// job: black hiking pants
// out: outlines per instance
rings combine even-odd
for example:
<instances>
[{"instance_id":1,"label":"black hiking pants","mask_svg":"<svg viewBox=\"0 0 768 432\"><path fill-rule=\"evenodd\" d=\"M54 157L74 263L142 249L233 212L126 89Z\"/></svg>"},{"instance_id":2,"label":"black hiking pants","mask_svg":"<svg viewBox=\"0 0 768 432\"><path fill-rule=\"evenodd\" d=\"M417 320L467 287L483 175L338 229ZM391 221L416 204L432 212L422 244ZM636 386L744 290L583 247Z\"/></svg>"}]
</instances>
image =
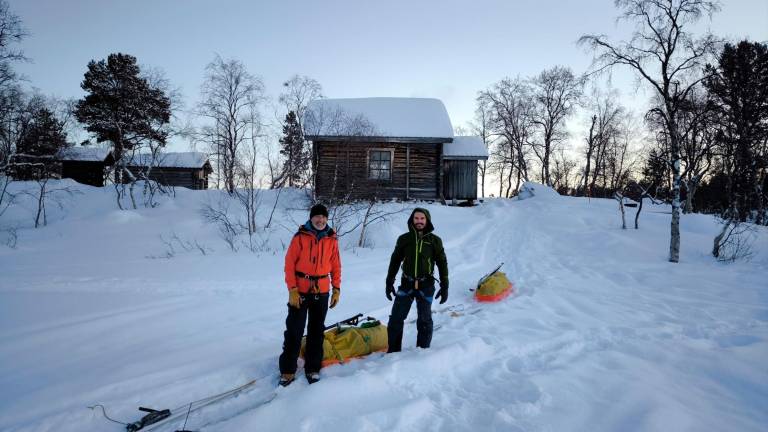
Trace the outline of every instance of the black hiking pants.
<instances>
[{"instance_id":1,"label":"black hiking pants","mask_svg":"<svg viewBox=\"0 0 768 432\"><path fill-rule=\"evenodd\" d=\"M288 314L286 320L286 329L284 333L283 351L279 358L279 366L281 374L295 374L297 369L297 360L300 352L302 336L307 323L307 339L305 351L305 373L320 372L323 355L323 350L325 319L327 313L329 296L327 292L323 294L308 294L302 295L301 305L298 309L288 305Z\"/></svg>"},{"instance_id":2,"label":"black hiking pants","mask_svg":"<svg viewBox=\"0 0 768 432\"><path fill-rule=\"evenodd\" d=\"M431 312L431 305L435 292L434 281L419 281L419 289L414 289L414 282L403 279L395 297L388 325L388 352L401 352L404 322L415 299L417 311L417 347L424 348L430 348L433 330L433 324Z\"/></svg>"}]
</instances>

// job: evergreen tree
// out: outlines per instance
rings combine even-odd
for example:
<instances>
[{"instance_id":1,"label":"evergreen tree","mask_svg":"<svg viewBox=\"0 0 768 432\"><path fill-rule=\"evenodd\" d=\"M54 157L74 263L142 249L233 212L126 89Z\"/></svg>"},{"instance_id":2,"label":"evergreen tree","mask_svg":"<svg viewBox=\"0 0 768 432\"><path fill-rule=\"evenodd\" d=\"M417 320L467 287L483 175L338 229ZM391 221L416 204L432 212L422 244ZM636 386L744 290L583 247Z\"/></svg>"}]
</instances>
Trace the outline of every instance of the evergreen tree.
<instances>
[{"instance_id":1,"label":"evergreen tree","mask_svg":"<svg viewBox=\"0 0 768 432\"><path fill-rule=\"evenodd\" d=\"M287 184L290 187L297 186L301 184L302 175L308 170L309 160L308 153L304 145L303 135L294 111L290 111L286 116L283 128L283 136L280 140L282 147L280 151L281 155L285 158L283 166L283 184Z\"/></svg>"},{"instance_id":2,"label":"evergreen tree","mask_svg":"<svg viewBox=\"0 0 768 432\"><path fill-rule=\"evenodd\" d=\"M768 45L761 43L742 41L738 45L726 44L719 58L717 66L707 65L707 72L712 76L704 82L718 116L720 131L718 138L723 158L723 165L729 180L728 193L731 199L730 209L741 222L747 220L753 210L758 209L758 219L763 211L763 196L762 187L768 162L766 158L766 141L768 141Z\"/></svg>"},{"instance_id":3,"label":"evergreen tree","mask_svg":"<svg viewBox=\"0 0 768 432\"><path fill-rule=\"evenodd\" d=\"M164 145L167 138L167 131L162 127L170 121L170 102L168 96L160 89L152 87L147 80L140 75L140 69L134 56L118 53L109 55L106 60L90 61L81 86L88 94L76 104L75 115L78 120L87 125L87 130L95 135L98 142L109 141L113 143L116 161L120 161L125 149L131 149L144 143L153 142Z\"/></svg>"},{"instance_id":4,"label":"evergreen tree","mask_svg":"<svg viewBox=\"0 0 768 432\"><path fill-rule=\"evenodd\" d=\"M666 156L662 154L656 149L651 149L642 170L643 179L641 183L644 187L652 186L649 192L659 199L665 199L668 194L668 183L670 175L670 170L668 165Z\"/></svg>"},{"instance_id":5,"label":"evergreen tree","mask_svg":"<svg viewBox=\"0 0 768 432\"><path fill-rule=\"evenodd\" d=\"M67 146L66 138L66 134L63 129L63 122L57 120L53 112L46 108L41 108L34 113L28 130L22 138L18 146L17 152L21 154L36 156L54 156L60 150Z\"/></svg>"}]
</instances>

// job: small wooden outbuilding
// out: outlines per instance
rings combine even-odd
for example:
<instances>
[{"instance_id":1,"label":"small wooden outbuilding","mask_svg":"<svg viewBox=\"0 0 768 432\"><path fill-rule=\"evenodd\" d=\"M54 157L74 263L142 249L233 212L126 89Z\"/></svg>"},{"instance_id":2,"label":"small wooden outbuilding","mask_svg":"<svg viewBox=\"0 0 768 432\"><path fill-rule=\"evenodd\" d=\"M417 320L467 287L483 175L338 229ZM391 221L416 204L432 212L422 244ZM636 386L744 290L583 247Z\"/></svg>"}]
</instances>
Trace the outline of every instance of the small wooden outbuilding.
<instances>
[{"instance_id":1,"label":"small wooden outbuilding","mask_svg":"<svg viewBox=\"0 0 768 432\"><path fill-rule=\"evenodd\" d=\"M198 152L171 152L155 154L154 158L151 154L135 154L128 163L127 167L137 179L145 177L162 185L184 187L197 190L208 188L208 177L213 170L206 154Z\"/></svg>"},{"instance_id":2,"label":"small wooden outbuilding","mask_svg":"<svg viewBox=\"0 0 768 432\"><path fill-rule=\"evenodd\" d=\"M447 199L446 190L467 190L471 185L456 186L453 181L469 181L457 175L455 179L445 178L444 165L446 148L450 148L455 138L447 111L441 100L421 98L362 98L358 99L323 99L312 101L307 108L303 126L305 138L313 142L313 166L315 174L315 194L322 199L403 199L438 200ZM456 161L469 161L472 156L466 155ZM459 197L455 191L456 199L471 199Z\"/></svg>"},{"instance_id":3,"label":"small wooden outbuilding","mask_svg":"<svg viewBox=\"0 0 768 432\"><path fill-rule=\"evenodd\" d=\"M105 177L109 169L114 163L114 159L111 150L107 148L85 147L72 147L59 151L58 158L61 162L61 178L70 178L80 183L99 187L104 186Z\"/></svg>"},{"instance_id":4,"label":"small wooden outbuilding","mask_svg":"<svg viewBox=\"0 0 768 432\"><path fill-rule=\"evenodd\" d=\"M453 142L444 145L443 158L444 199L449 200L476 200L478 187L478 161L488 159L488 151L481 137L475 136L455 136Z\"/></svg>"}]
</instances>

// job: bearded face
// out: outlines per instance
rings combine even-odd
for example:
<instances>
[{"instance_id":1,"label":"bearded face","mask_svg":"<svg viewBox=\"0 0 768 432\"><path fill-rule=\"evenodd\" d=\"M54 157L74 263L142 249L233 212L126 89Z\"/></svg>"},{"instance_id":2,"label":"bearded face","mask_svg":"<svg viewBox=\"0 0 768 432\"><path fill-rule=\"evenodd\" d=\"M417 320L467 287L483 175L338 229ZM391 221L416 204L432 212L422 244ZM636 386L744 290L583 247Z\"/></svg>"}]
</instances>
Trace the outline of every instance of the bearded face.
<instances>
[{"instance_id":1,"label":"bearded face","mask_svg":"<svg viewBox=\"0 0 768 432\"><path fill-rule=\"evenodd\" d=\"M427 218L425 214L420 212L415 212L413 216L413 226L414 226L416 230L421 231L426 227L427 222Z\"/></svg>"}]
</instances>

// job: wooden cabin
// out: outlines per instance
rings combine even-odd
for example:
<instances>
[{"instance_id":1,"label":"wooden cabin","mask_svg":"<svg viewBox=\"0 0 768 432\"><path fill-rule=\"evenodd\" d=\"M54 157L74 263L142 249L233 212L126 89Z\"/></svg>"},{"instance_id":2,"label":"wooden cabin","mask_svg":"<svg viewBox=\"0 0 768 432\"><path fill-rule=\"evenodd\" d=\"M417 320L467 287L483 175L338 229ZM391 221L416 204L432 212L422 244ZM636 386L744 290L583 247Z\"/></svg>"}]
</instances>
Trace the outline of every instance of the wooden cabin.
<instances>
[{"instance_id":1,"label":"wooden cabin","mask_svg":"<svg viewBox=\"0 0 768 432\"><path fill-rule=\"evenodd\" d=\"M303 125L305 137L313 142L313 166L315 174L315 193L318 198L327 200L344 199L359 199L444 200L446 190L467 190L471 185L456 186L454 181L469 181L466 177L445 178L445 152L454 142L453 128L443 102L436 99L414 98L362 98L358 99L322 99L311 102L307 109ZM458 194L452 191L452 198L461 199ZM462 161L469 161L471 156L466 156ZM476 190L476 175L473 182Z\"/></svg>"},{"instance_id":2,"label":"wooden cabin","mask_svg":"<svg viewBox=\"0 0 768 432\"><path fill-rule=\"evenodd\" d=\"M199 190L208 188L208 177L213 170L206 154L198 152L171 152L167 153L159 153L153 158L151 154L136 154L129 160L127 167L135 177L140 178L142 174L151 180L165 186L184 187L191 189Z\"/></svg>"},{"instance_id":3,"label":"wooden cabin","mask_svg":"<svg viewBox=\"0 0 768 432\"><path fill-rule=\"evenodd\" d=\"M59 151L58 158L61 162L61 177L72 179L80 183L99 187L104 186L106 175L110 168L114 163L113 154L109 148L84 147L72 147Z\"/></svg>"}]
</instances>

